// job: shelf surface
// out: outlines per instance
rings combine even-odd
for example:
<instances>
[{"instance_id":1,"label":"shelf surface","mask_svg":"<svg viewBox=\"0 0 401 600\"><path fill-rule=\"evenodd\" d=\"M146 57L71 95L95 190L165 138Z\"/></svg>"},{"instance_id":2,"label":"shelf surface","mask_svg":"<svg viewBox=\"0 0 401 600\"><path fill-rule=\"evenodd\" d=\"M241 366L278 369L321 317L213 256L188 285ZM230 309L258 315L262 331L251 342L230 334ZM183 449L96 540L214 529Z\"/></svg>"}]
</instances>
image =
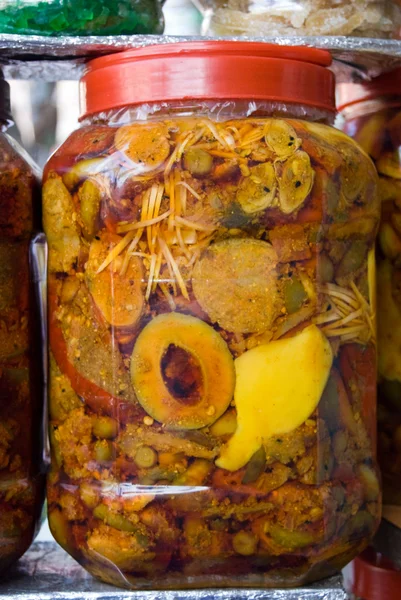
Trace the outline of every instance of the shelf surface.
<instances>
[{"instance_id":1,"label":"shelf surface","mask_svg":"<svg viewBox=\"0 0 401 600\"><path fill-rule=\"evenodd\" d=\"M94 579L63 550L53 542L36 542L13 569L7 575L0 584L0 596L15 600L140 600L305 600L346 600L346 595L342 588L340 575L306 587L288 590L224 589L181 591L151 591L131 592L101 583Z\"/></svg>"},{"instance_id":2,"label":"shelf surface","mask_svg":"<svg viewBox=\"0 0 401 600\"><path fill-rule=\"evenodd\" d=\"M65 79L79 79L84 69L86 61L93 57L132 48L155 44L174 43L178 41L192 41L209 39L218 40L226 39L219 37L207 38L198 36L144 35L127 36L71 37L48 38L49 37L0 34L0 62L3 66L7 79L41 79L47 81L55 81ZM267 38L233 37L228 39L240 41L260 41L282 45L292 45L313 46L329 50L335 59L333 67L339 81L358 81L375 76L385 70L390 70L401 65L401 41L337 36L288 36Z\"/></svg>"}]
</instances>

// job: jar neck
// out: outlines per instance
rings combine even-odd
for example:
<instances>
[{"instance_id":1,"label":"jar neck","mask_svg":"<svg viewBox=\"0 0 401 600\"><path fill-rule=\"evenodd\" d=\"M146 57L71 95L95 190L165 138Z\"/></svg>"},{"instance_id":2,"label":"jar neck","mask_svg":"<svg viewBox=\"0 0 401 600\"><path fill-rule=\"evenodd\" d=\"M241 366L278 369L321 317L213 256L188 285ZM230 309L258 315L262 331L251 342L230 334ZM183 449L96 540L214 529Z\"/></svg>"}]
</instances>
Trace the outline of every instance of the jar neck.
<instances>
[{"instance_id":1,"label":"jar neck","mask_svg":"<svg viewBox=\"0 0 401 600\"><path fill-rule=\"evenodd\" d=\"M354 119L363 116L367 116L390 108L401 107L401 95L384 95L374 98L359 102L347 107L342 110L342 114L345 119L348 120Z\"/></svg>"},{"instance_id":2,"label":"jar neck","mask_svg":"<svg viewBox=\"0 0 401 600\"><path fill-rule=\"evenodd\" d=\"M270 100L262 101L247 100L211 101L187 100L185 101L135 105L93 115L83 120L81 124L106 123L111 125L120 126L135 121L145 121L156 119L174 117L207 117L217 121L250 117L273 117L302 119L329 124L333 123L335 117L334 113L323 109L297 104L287 104Z\"/></svg>"}]
</instances>

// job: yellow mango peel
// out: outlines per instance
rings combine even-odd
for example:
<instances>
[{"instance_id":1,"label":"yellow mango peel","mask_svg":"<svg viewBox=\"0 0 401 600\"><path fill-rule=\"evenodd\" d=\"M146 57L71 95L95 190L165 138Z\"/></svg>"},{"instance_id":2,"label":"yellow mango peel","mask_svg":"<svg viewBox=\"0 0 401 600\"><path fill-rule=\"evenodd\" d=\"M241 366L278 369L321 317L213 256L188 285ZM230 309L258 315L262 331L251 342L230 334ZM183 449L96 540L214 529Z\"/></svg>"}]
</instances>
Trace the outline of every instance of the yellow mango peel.
<instances>
[{"instance_id":1,"label":"yellow mango peel","mask_svg":"<svg viewBox=\"0 0 401 600\"><path fill-rule=\"evenodd\" d=\"M328 379L333 360L331 345L316 325L310 325L294 337L275 341L253 348L235 360L236 379L235 398L237 413L237 428L233 435L223 447L216 463L218 467L231 471L235 471L243 467L262 445L263 441L273 436L287 433L299 427L316 409Z\"/></svg>"}]
</instances>

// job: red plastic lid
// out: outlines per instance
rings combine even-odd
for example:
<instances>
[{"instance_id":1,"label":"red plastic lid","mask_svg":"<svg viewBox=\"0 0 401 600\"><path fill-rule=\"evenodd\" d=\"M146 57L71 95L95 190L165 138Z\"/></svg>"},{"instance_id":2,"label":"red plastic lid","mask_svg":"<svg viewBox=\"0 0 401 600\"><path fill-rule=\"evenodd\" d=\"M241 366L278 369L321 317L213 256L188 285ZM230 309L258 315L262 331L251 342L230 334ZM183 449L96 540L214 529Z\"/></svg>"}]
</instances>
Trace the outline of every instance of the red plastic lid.
<instances>
[{"instance_id":1,"label":"red plastic lid","mask_svg":"<svg viewBox=\"0 0 401 600\"><path fill-rule=\"evenodd\" d=\"M334 74L326 68L332 63L329 52L306 47L288 47L262 43L219 41L202 41L150 46L113 54L90 61L80 84L81 108L81 118L107 110L141 103L198 99L222 99L270 100L286 103L297 103L335 112Z\"/></svg>"},{"instance_id":2,"label":"red plastic lid","mask_svg":"<svg viewBox=\"0 0 401 600\"><path fill-rule=\"evenodd\" d=\"M343 83L337 85L337 108L340 111L349 106L368 100L374 99L381 96L392 95L401 95L401 67L390 72L384 73L377 77L361 84Z\"/></svg>"},{"instance_id":3,"label":"red plastic lid","mask_svg":"<svg viewBox=\"0 0 401 600\"><path fill-rule=\"evenodd\" d=\"M401 571L388 559L380 554L376 553L373 548L369 548L343 569L343 574L344 586L347 592L365 600L400 600L401 596Z\"/></svg>"}]
</instances>

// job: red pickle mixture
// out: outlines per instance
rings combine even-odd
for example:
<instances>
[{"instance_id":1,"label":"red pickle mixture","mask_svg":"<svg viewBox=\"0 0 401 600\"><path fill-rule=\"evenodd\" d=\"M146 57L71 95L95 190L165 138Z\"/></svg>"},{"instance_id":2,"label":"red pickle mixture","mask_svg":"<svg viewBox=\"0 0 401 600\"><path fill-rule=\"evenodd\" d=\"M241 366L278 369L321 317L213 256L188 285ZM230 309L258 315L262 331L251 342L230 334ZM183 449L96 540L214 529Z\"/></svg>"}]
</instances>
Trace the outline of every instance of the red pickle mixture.
<instances>
[{"instance_id":1,"label":"red pickle mixture","mask_svg":"<svg viewBox=\"0 0 401 600\"><path fill-rule=\"evenodd\" d=\"M372 433L375 426L376 352L374 278L374 244L379 218L375 170L369 158L345 135L325 125L279 118L242 118L218 123L206 117L167 117L123 126L87 125L71 136L47 164L43 193L43 218L49 246L50 401L52 464L48 496L50 526L58 542L94 574L109 582L132 587L198 587L214 585L292 585L323 576L342 566L367 544L380 518L380 492L373 455Z\"/></svg>"},{"instance_id":2,"label":"red pickle mixture","mask_svg":"<svg viewBox=\"0 0 401 600\"><path fill-rule=\"evenodd\" d=\"M32 168L20 154L15 142L5 134L0 134L0 571L5 570L22 555L29 546L34 536L42 508L44 481L41 473L42 451L41 441L43 392L41 375L39 326L30 278L29 251L31 237L35 230L40 202L38 182Z\"/></svg>"}]
</instances>

